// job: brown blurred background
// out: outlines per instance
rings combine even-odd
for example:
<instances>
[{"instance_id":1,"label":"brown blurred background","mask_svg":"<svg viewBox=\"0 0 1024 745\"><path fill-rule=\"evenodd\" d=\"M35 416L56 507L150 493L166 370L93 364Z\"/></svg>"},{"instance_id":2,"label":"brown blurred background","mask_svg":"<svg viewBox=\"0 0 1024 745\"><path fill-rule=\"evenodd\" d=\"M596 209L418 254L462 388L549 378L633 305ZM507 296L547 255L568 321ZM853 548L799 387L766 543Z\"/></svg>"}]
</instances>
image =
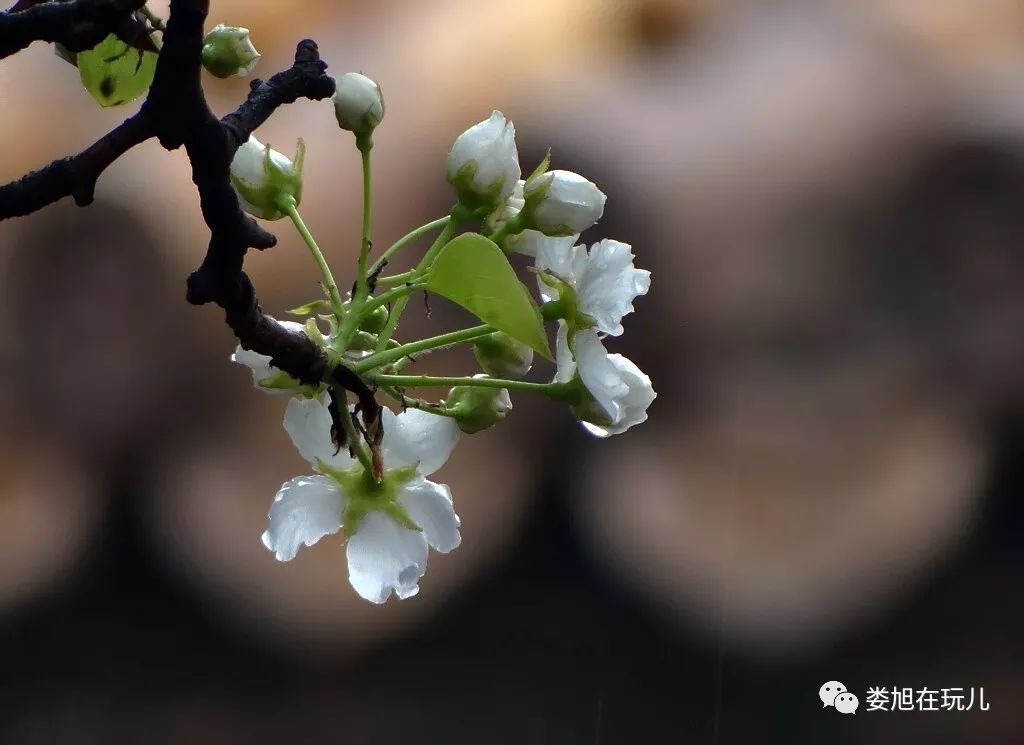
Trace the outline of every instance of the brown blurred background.
<instances>
[{"instance_id":1,"label":"brown blurred background","mask_svg":"<svg viewBox=\"0 0 1024 745\"><path fill-rule=\"evenodd\" d=\"M280 428L282 401L251 390L247 371L226 361L234 343L217 310L186 305L183 280L201 258L207 238L184 156L147 143L121 160L101 179L96 206L81 211L66 202L0 227L0 739L3 743L826 743L1024 743L1024 540L1024 5L1018 0L440 0L216 2L210 20L250 26L265 76L287 65L297 39L314 36L335 73L358 69L380 80L388 103L376 150L376 244L444 213L452 198L442 176L446 149L457 134L498 107L515 121L526 172L552 147L556 166L584 172L611 196L605 219L590 233L629 241L655 283L613 346L650 373L660 394L647 424L611 441L592 441L561 408L519 397L511 424L465 440L443 471L463 520L463 547L432 560L419 597L378 607L359 601L346 582L343 550L330 539L281 565L258 542L277 485L305 467ZM0 65L1 182L87 145L134 109L99 110L79 87L76 72L40 44ZM309 148L303 213L340 273L355 262L359 158L325 105L299 104L283 110L257 134L286 153L301 135ZM279 246L246 261L268 310L278 314L315 296L316 276L294 231L278 223ZM989 712L866 713L867 687L984 687ZM862 698L855 717L821 709L817 687L837 678ZM210 101L224 113L245 96L247 81L206 79ZM448 329L456 317L438 302L429 320L411 312L406 334Z\"/></svg>"}]
</instances>

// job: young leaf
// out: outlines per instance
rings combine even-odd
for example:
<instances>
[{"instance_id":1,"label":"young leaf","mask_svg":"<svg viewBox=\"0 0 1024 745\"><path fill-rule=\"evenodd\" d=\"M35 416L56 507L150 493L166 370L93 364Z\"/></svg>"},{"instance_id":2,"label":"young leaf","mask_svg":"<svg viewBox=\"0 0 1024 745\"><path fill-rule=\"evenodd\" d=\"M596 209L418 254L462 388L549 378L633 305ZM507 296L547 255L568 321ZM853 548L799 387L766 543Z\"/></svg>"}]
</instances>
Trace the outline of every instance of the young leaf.
<instances>
[{"instance_id":1,"label":"young leaf","mask_svg":"<svg viewBox=\"0 0 1024 745\"><path fill-rule=\"evenodd\" d=\"M300 316L312 314L322 310L329 310L332 308L326 300L318 299L287 311L288 314Z\"/></svg>"},{"instance_id":2,"label":"young leaf","mask_svg":"<svg viewBox=\"0 0 1024 745\"><path fill-rule=\"evenodd\" d=\"M431 268L427 283L427 289L460 305L490 325L527 345L546 358L552 358L539 311L529 292L519 280L504 253L494 242L479 234L469 233L455 238L440 251Z\"/></svg>"},{"instance_id":3,"label":"young leaf","mask_svg":"<svg viewBox=\"0 0 1024 745\"><path fill-rule=\"evenodd\" d=\"M78 53L77 60L82 84L102 106L108 107L127 103L147 91L153 80L156 66L157 54L131 47L112 33L94 48Z\"/></svg>"}]
</instances>

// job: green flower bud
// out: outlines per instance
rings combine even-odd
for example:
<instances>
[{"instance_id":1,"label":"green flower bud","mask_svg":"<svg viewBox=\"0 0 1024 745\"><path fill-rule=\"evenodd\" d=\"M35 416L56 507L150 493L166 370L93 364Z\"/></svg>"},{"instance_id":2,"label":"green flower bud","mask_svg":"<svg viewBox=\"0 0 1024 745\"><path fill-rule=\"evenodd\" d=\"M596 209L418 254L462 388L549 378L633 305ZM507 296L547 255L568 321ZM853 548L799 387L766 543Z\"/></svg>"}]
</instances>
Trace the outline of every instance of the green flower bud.
<instances>
[{"instance_id":1,"label":"green flower bud","mask_svg":"<svg viewBox=\"0 0 1024 745\"><path fill-rule=\"evenodd\" d=\"M341 128L353 132L357 135L366 135L373 131L381 121L384 115L384 102L379 85L371 79L359 73L347 73L337 78L336 91L333 98L337 122Z\"/></svg>"},{"instance_id":2,"label":"green flower bud","mask_svg":"<svg viewBox=\"0 0 1024 745\"><path fill-rule=\"evenodd\" d=\"M291 197L297 205L301 200L302 184L302 171L305 149L303 141L299 138L294 163L282 154L259 142L254 136L238 148L230 167L230 181L236 192L245 211L256 217L275 221L285 215L281 208L281 203Z\"/></svg>"},{"instance_id":3,"label":"green flower bud","mask_svg":"<svg viewBox=\"0 0 1024 745\"><path fill-rule=\"evenodd\" d=\"M452 413L461 431L472 434L482 431L503 420L513 406L507 389L486 388L471 386L459 386L451 389L445 403L448 411ZM473 377L487 377L478 375Z\"/></svg>"},{"instance_id":4,"label":"green flower bud","mask_svg":"<svg viewBox=\"0 0 1024 745\"><path fill-rule=\"evenodd\" d=\"M384 306L379 306L368 316L363 319L359 328L372 334L377 334L381 332L387 323L390 315L388 308Z\"/></svg>"},{"instance_id":5,"label":"green flower bud","mask_svg":"<svg viewBox=\"0 0 1024 745\"><path fill-rule=\"evenodd\" d=\"M246 76L254 69L260 56L252 43L247 28L235 27L219 24L205 35L201 55L203 65L210 73L219 78L227 78L233 75Z\"/></svg>"},{"instance_id":6,"label":"green flower bud","mask_svg":"<svg viewBox=\"0 0 1024 745\"><path fill-rule=\"evenodd\" d=\"M474 354L482 370L493 377L508 378L518 378L526 374L531 369L534 353L533 349L519 341L513 339L503 332L496 331L474 341Z\"/></svg>"}]
</instances>

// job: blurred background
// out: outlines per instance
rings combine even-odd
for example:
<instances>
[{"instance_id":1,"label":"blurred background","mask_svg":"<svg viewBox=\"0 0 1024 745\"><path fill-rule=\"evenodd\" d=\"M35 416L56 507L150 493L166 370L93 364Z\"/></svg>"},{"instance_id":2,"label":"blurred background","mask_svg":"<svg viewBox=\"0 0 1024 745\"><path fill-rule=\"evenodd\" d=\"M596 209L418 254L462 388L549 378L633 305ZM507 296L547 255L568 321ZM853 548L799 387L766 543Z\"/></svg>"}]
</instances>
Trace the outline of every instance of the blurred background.
<instances>
[{"instance_id":1,"label":"blurred background","mask_svg":"<svg viewBox=\"0 0 1024 745\"><path fill-rule=\"evenodd\" d=\"M209 21L249 26L262 55L258 76L287 67L297 39L314 36L335 74L357 69L381 81L388 108L375 148L376 245L444 213L453 199L442 172L453 137L497 107L515 121L525 172L551 147L555 165L592 177L610 197L605 219L585 237L627 240L655 282L612 347L649 372L659 393L648 423L608 442L590 439L563 408L518 397L509 424L465 440L443 471L463 521L463 547L446 557L433 554L419 597L377 608L349 589L340 541L326 540L282 565L258 541L272 494L305 466L281 430L282 400L252 390L248 371L227 362L235 343L216 308L186 305L183 280L202 258L207 238L185 157L146 142L107 171L89 210L65 202L0 227L0 743L906 743L1024 743L1024 502L1024 5L1018 0L472 0L290 1L216 0ZM95 107L70 68L41 43L0 65L1 182L84 147L136 109ZM285 107L257 135L287 154L301 135L309 148L303 213L337 270L353 265L358 239L358 156L325 103ZM317 295L317 275L294 231L278 223L279 246L246 260L267 311L277 315ZM864 693L871 687L984 688L988 712L867 712ZM819 685L838 679L862 699L855 717L821 708ZM205 79L212 106L226 114L246 95L248 81ZM407 312L406 335L450 329L457 316L439 302L429 318Z\"/></svg>"}]
</instances>

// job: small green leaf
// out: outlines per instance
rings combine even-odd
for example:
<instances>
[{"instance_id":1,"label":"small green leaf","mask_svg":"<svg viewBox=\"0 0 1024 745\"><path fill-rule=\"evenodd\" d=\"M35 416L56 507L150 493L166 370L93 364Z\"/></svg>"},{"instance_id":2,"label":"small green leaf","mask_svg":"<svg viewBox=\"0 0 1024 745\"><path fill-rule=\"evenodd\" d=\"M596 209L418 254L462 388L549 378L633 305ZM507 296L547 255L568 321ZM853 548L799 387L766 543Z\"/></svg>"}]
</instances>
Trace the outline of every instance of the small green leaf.
<instances>
[{"instance_id":1,"label":"small green leaf","mask_svg":"<svg viewBox=\"0 0 1024 745\"><path fill-rule=\"evenodd\" d=\"M300 316L309 315L321 310L330 310L331 308L330 304L326 301L321 299L317 299L293 309L286 311L288 314Z\"/></svg>"},{"instance_id":2,"label":"small green leaf","mask_svg":"<svg viewBox=\"0 0 1024 745\"><path fill-rule=\"evenodd\" d=\"M469 233L455 238L440 251L431 268L427 284L428 290L457 303L497 329L524 343L549 360L551 354L540 313L528 290L519 280L504 253L494 242L479 234Z\"/></svg>"},{"instance_id":3,"label":"small green leaf","mask_svg":"<svg viewBox=\"0 0 1024 745\"><path fill-rule=\"evenodd\" d=\"M103 107L120 105L133 100L148 90L153 80L157 59L156 53L135 49L111 34L94 48L78 53L77 60L82 84Z\"/></svg>"}]
</instances>

